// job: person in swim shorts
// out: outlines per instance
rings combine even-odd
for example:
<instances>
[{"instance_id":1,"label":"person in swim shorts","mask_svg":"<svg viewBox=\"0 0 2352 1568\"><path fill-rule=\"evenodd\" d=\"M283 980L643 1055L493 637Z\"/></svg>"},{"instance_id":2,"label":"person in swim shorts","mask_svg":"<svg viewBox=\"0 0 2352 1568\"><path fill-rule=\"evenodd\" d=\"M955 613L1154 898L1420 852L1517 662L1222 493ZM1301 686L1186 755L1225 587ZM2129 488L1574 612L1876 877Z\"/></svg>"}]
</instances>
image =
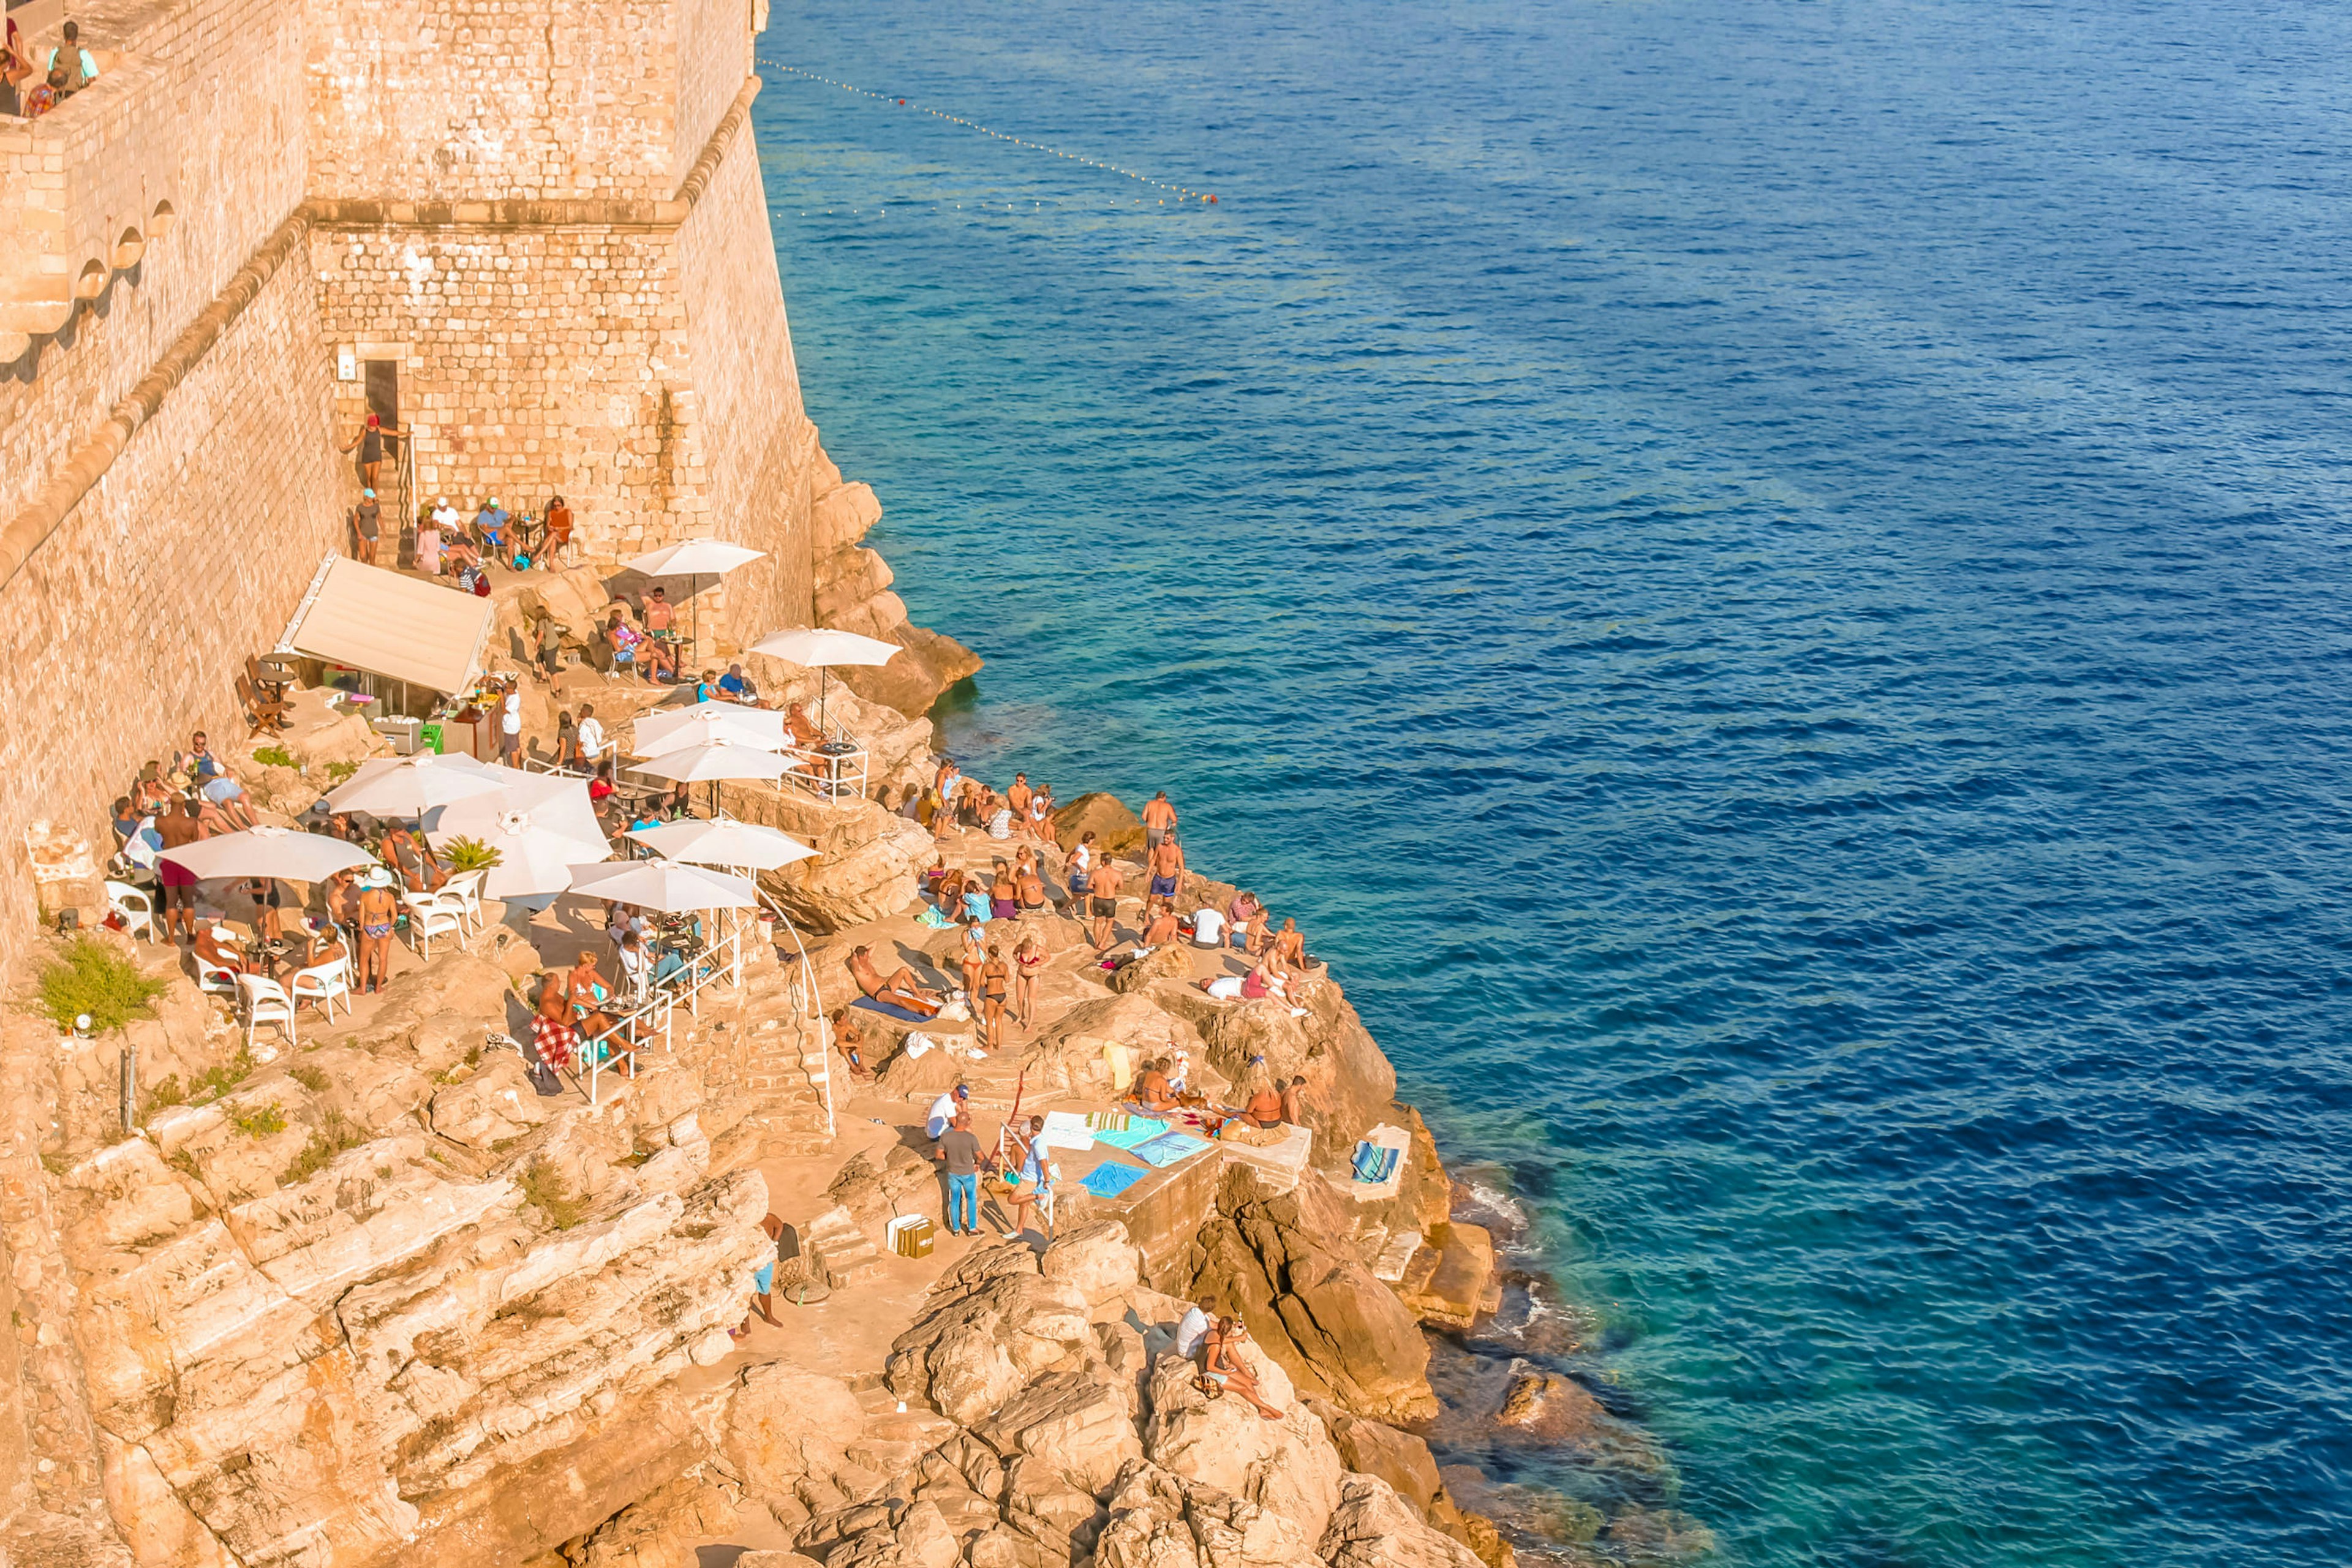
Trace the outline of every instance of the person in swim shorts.
<instances>
[{"instance_id":1,"label":"person in swim shorts","mask_svg":"<svg viewBox=\"0 0 2352 1568\"><path fill-rule=\"evenodd\" d=\"M1149 853L1149 865L1150 872L1150 896L1173 900L1186 865L1181 848L1171 829Z\"/></svg>"},{"instance_id":2,"label":"person in swim shorts","mask_svg":"<svg viewBox=\"0 0 2352 1568\"><path fill-rule=\"evenodd\" d=\"M1097 952L1108 951L1116 940L1114 923L1123 874L1116 862L1106 858L1093 872L1089 886L1088 912L1091 918L1093 945Z\"/></svg>"}]
</instances>

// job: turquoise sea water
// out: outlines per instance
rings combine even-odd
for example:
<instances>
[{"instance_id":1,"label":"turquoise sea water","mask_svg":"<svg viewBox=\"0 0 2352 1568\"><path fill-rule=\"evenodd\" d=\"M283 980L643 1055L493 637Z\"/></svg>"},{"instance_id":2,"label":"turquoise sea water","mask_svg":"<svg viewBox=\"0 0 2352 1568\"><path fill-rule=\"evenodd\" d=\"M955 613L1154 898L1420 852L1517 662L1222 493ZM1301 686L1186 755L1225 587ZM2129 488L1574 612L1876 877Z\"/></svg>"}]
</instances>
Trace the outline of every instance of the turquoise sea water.
<instances>
[{"instance_id":1,"label":"turquoise sea water","mask_svg":"<svg viewBox=\"0 0 2352 1568\"><path fill-rule=\"evenodd\" d=\"M765 174L808 402L837 461L884 496L883 550L912 609L991 661L946 734L975 772L1176 798L1197 860L1300 916L1453 1150L1532 1217L1518 1256L1592 1315L1589 1345L1558 1358L1664 1442L1683 1508L1715 1530L1724 1561L1760 1564L2324 1564L2352 1559L2347 989L2347 495L2352 493L2350 10L2177 0L2096 7L2000 0L1565 0L1554 5L780 5L762 44ZM922 106L1221 197L1213 206L919 111ZM1575 1489L1591 1479L1540 1454L1503 1468ZM907 109L775 69L781 62L915 102Z\"/></svg>"}]
</instances>

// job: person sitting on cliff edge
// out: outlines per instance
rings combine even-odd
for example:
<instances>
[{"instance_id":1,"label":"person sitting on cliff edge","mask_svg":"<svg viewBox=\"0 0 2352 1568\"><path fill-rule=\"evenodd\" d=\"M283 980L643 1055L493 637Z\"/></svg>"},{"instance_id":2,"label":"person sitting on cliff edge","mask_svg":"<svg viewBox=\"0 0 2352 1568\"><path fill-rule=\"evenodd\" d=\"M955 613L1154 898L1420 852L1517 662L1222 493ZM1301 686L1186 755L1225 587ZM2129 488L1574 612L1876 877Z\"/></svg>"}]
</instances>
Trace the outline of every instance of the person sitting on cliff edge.
<instances>
[{"instance_id":1,"label":"person sitting on cliff edge","mask_svg":"<svg viewBox=\"0 0 2352 1568\"><path fill-rule=\"evenodd\" d=\"M1238 1393L1257 1409L1264 1419L1279 1420L1282 1415L1261 1397L1255 1374L1238 1353L1239 1347L1249 1340L1247 1328L1236 1318L1221 1315L1202 1342L1202 1392Z\"/></svg>"},{"instance_id":2,"label":"person sitting on cliff edge","mask_svg":"<svg viewBox=\"0 0 2352 1568\"><path fill-rule=\"evenodd\" d=\"M853 949L845 963L863 994L869 999L929 1018L937 1016L943 1005L943 998L919 985L912 970L903 965L886 977L877 970L868 947L862 945Z\"/></svg>"}]
</instances>

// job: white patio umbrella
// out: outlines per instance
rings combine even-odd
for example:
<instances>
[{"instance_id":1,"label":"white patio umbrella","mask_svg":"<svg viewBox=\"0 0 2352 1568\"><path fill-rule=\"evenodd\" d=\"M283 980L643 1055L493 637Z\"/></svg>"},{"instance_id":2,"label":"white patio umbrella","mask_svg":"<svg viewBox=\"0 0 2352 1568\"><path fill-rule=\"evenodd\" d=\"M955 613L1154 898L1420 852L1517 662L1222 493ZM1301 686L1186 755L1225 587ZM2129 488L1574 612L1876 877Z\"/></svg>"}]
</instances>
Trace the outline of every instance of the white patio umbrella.
<instances>
[{"instance_id":1,"label":"white patio umbrella","mask_svg":"<svg viewBox=\"0 0 2352 1568\"><path fill-rule=\"evenodd\" d=\"M801 628L779 630L753 645L750 651L771 656L806 667L821 669L819 726L824 726L824 700L828 668L835 666L881 666L901 650L899 646L835 628Z\"/></svg>"},{"instance_id":2,"label":"white patio umbrella","mask_svg":"<svg viewBox=\"0 0 2352 1568\"><path fill-rule=\"evenodd\" d=\"M699 575L720 575L764 556L764 552L711 540L691 540L625 562L626 568L649 577L686 575L690 579L688 597L693 604L693 634L698 643L698 601L696 597Z\"/></svg>"},{"instance_id":3,"label":"white patio umbrella","mask_svg":"<svg viewBox=\"0 0 2352 1568\"><path fill-rule=\"evenodd\" d=\"M585 781L562 775L532 773L485 763L504 786L497 795L472 796L438 808L426 826L426 838L439 850L458 837L477 838L499 852L499 859L484 881L483 896L509 901L560 894L571 886L573 868L608 860L612 849L594 814Z\"/></svg>"},{"instance_id":4,"label":"white patio umbrella","mask_svg":"<svg viewBox=\"0 0 2352 1568\"><path fill-rule=\"evenodd\" d=\"M667 913L756 908L759 900L752 881L699 867L664 859L623 862L583 869L575 875L570 890L572 894L606 900Z\"/></svg>"},{"instance_id":5,"label":"white patio umbrella","mask_svg":"<svg viewBox=\"0 0 2352 1568\"><path fill-rule=\"evenodd\" d=\"M718 784L727 780L775 780L796 766L793 760L776 752L745 745L720 742L683 747L627 766L632 773L683 783L709 782L712 785L712 810L715 816L718 809Z\"/></svg>"},{"instance_id":6,"label":"white patio umbrella","mask_svg":"<svg viewBox=\"0 0 2352 1568\"><path fill-rule=\"evenodd\" d=\"M819 854L817 850L772 827L730 820L685 819L628 832L623 836L643 844L671 861L709 866L740 867L757 871L772 870Z\"/></svg>"},{"instance_id":7,"label":"white patio umbrella","mask_svg":"<svg viewBox=\"0 0 2352 1568\"><path fill-rule=\"evenodd\" d=\"M787 743L789 734L783 713L714 700L679 709L648 712L634 722L634 755L653 757L692 747L721 742L773 751Z\"/></svg>"},{"instance_id":8,"label":"white patio umbrella","mask_svg":"<svg viewBox=\"0 0 2352 1568\"><path fill-rule=\"evenodd\" d=\"M380 817L415 818L435 808L465 799L497 793L506 786L494 767L460 753L443 755L427 751L404 758L374 760L362 763L354 776L326 796L326 806L336 812L360 812Z\"/></svg>"},{"instance_id":9,"label":"white patio umbrella","mask_svg":"<svg viewBox=\"0 0 2352 1568\"><path fill-rule=\"evenodd\" d=\"M162 852L160 858L176 864L200 879L248 878L316 883L341 870L377 864L375 858L358 846L336 838L271 825L263 825Z\"/></svg>"}]
</instances>

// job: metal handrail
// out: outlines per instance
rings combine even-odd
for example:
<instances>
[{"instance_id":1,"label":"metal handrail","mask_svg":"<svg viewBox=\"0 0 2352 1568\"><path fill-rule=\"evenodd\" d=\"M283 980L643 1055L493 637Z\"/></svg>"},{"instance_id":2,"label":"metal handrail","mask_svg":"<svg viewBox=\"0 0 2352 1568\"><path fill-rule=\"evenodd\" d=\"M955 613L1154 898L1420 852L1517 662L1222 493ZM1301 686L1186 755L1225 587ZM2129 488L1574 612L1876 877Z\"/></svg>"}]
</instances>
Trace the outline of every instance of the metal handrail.
<instances>
[{"instance_id":1,"label":"metal handrail","mask_svg":"<svg viewBox=\"0 0 2352 1568\"><path fill-rule=\"evenodd\" d=\"M830 1063L833 1046L829 1017L824 1009L813 964L793 921L765 890L756 889L757 895L791 937L800 970L802 995L798 1003L813 1013L820 1044L819 1053L821 1071L819 1086L826 1117L826 1132L829 1140L835 1135L835 1110L830 1073Z\"/></svg>"},{"instance_id":2,"label":"metal handrail","mask_svg":"<svg viewBox=\"0 0 2352 1568\"><path fill-rule=\"evenodd\" d=\"M648 982L648 994L629 1013L617 1019L612 1027L582 1041L587 1062L585 1074L571 1073L574 1088L582 1088L592 1105L598 1104L599 1081L604 1060L600 1047L614 1036L629 1030L635 1048L635 1025L659 1011L664 1053L674 1054L674 1012L681 1000L687 1003L691 1016L698 1018L699 994L705 986L725 975L732 989L741 989L740 931L730 931L722 942L708 943L688 958L682 973L688 977L685 984ZM723 950L728 953L727 962L703 969L704 961Z\"/></svg>"}]
</instances>

